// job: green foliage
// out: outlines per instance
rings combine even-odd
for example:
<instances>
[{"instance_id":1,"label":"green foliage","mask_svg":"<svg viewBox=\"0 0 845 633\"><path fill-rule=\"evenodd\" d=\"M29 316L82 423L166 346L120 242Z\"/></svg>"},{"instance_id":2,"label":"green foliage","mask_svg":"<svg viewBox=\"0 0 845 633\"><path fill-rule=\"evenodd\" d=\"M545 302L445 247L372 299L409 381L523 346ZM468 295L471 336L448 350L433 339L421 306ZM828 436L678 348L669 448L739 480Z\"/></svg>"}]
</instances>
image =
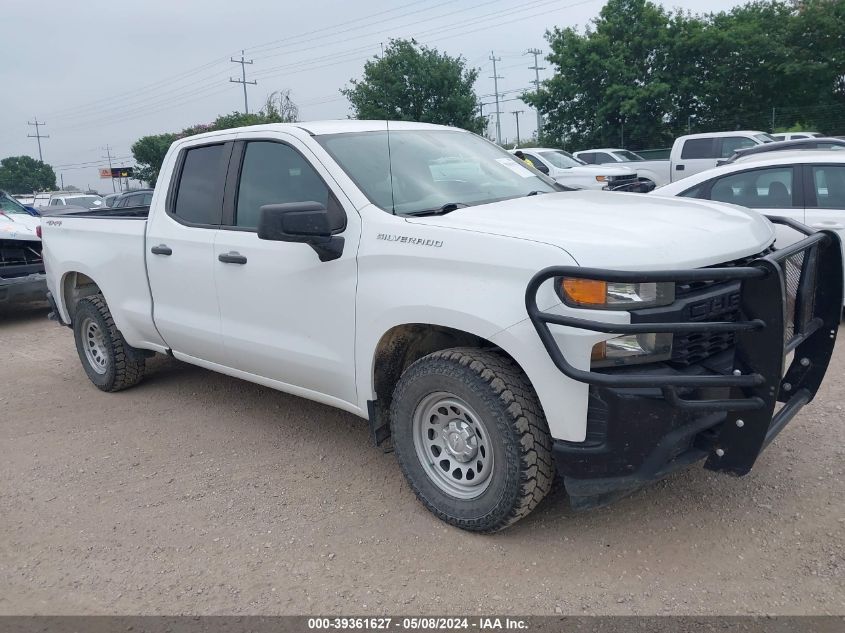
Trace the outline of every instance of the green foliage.
<instances>
[{"instance_id":1,"label":"green foliage","mask_svg":"<svg viewBox=\"0 0 845 633\"><path fill-rule=\"evenodd\" d=\"M575 148L622 145L633 149L667 146L675 136L691 131L724 130L741 128L771 130L774 107L778 127L791 127L800 121L827 133L845 133L845 2L838 0L755 1L725 12L702 15L667 11L650 0L609 0L591 26L582 33L571 28L553 30L546 35L552 50L548 58L555 67L555 76L543 83L539 92L525 94L525 100L545 115L544 137L549 142Z\"/></svg>"},{"instance_id":2,"label":"green foliage","mask_svg":"<svg viewBox=\"0 0 845 633\"><path fill-rule=\"evenodd\" d=\"M135 170L135 177L139 180L146 181L153 187L157 180L158 174L166 154L171 144L178 137L174 134L161 134L142 137L130 147L137 166Z\"/></svg>"},{"instance_id":3,"label":"green foliage","mask_svg":"<svg viewBox=\"0 0 845 633\"><path fill-rule=\"evenodd\" d=\"M452 57L435 49L420 45L414 40L395 39L390 41L382 56L366 62L362 79L354 80L340 92L348 98L357 119L383 119L413 121L450 125L478 132L484 129L484 119L478 115L479 105L473 86L478 76L478 69L467 68L463 57Z\"/></svg>"},{"instance_id":4,"label":"green foliage","mask_svg":"<svg viewBox=\"0 0 845 633\"><path fill-rule=\"evenodd\" d=\"M0 189L13 194L27 194L37 191L52 190L56 188L56 176L52 167L44 162L36 160L28 156L6 157L0 161Z\"/></svg>"},{"instance_id":5,"label":"green foliage","mask_svg":"<svg viewBox=\"0 0 845 633\"><path fill-rule=\"evenodd\" d=\"M274 123L295 122L298 116L298 108L290 98L289 90L272 92L266 99L263 107L256 113L247 114L238 112L219 116L211 124L198 124L184 129L178 133L167 133L142 137L132 145L131 150L137 165L135 175L138 180L147 181L152 187L156 183L163 161L170 146L175 140L201 133L244 126Z\"/></svg>"}]
</instances>

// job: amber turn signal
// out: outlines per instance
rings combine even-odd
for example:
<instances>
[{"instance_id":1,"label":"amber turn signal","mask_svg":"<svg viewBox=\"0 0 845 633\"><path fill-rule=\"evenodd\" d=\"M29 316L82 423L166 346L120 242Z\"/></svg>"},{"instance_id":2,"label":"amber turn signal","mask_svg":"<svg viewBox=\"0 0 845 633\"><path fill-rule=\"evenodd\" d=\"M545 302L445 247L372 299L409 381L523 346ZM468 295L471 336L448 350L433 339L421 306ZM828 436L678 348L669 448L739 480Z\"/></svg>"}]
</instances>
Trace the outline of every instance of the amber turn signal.
<instances>
[{"instance_id":1,"label":"amber turn signal","mask_svg":"<svg viewBox=\"0 0 845 633\"><path fill-rule=\"evenodd\" d=\"M607 301L607 283L603 281L577 278L564 278L562 282L562 288L564 293L573 303L587 305L604 305Z\"/></svg>"}]
</instances>

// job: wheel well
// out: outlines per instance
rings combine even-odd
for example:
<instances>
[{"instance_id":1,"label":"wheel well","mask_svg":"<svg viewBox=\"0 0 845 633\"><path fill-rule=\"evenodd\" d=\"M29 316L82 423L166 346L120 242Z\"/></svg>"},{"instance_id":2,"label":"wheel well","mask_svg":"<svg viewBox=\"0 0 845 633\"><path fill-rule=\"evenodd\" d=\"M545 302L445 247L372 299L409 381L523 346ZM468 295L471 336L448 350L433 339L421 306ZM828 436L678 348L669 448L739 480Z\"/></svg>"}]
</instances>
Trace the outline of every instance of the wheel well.
<instances>
[{"instance_id":1,"label":"wheel well","mask_svg":"<svg viewBox=\"0 0 845 633\"><path fill-rule=\"evenodd\" d=\"M71 323L73 322L76 310L77 303L84 297L100 293L101 291L98 285L89 277L83 273L75 272L71 272L65 275L63 282L63 298L64 304L69 314Z\"/></svg>"},{"instance_id":2,"label":"wheel well","mask_svg":"<svg viewBox=\"0 0 845 633\"><path fill-rule=\"evenodd\" d=\"M475 347L485 349L497 349L510 358L519 366L513 358L494 344L482 337L463 331L443 326L424 324L404 324L391 329L382 336L375 351L373 370L373 384L376 395L375 408L376 421L370 423L385 424L389 421L389 412L394 388L405 369L417 360L434 352L455 347Z\"/></svg>"}]
</instances>

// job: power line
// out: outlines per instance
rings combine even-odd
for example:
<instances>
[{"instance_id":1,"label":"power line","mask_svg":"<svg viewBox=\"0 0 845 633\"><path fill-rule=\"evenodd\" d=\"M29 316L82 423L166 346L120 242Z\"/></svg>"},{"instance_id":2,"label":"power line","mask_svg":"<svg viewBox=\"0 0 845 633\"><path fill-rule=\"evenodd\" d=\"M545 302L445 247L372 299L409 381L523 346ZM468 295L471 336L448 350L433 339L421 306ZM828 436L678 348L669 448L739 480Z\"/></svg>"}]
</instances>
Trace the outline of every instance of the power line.
<instances>
[{"instance_id":1,"label":"power line","mask_svg":"<svg viewBox=\"0 0 845 633\"><path fill-rule=\"evenodd\" d=\"M496 107L496 131L497 143L501 145L501 127L499 99L500 97L498 90L498 79L504 78L497 74L496 66L496 62L502 59L496 57L492 50L490 59L493 63L493 74L491 78L494 80L495 103Z\"/></svg>"},{"instance_id":2,"label":"power line","mask_svg":"<svg viewBox=\"0 0 845 633\"><path fill-rule=\"evenodd\" d=\"M28 134L27 137L32 138L36 138L37 140L39 155L39 161L43 162L42 150L41 143L41 138L50 138L49 135L44 135L40 134L39 127L47 125L43 122L39 122L35 116L34 122L27 122L27 125L34 126L36 130L36 134Z\"/></svg>"},{"instance_id":3,"label":"power line","mask_svg":"<svg viewBox=\"0 0 845 633\"><path fill-rule=\"evenodd\" d=\"M545 67L539 67L538 58L542 53L541 49L533 48L527 50L525 54L530 54L534 56L534 65L528 68L535 71L535 80L534 82L536 94L539 94L540 86L539 71L545 69ZM537 136L539 140L542 128L542 115L539 109L535 107L537 119Z\"/></svg>"},{"instance_id":4,"label":"power line","mask_svg":"<svg viewBox=\"0 0 845 633\"><path fill-rule=\"evenodd\" d=\"M239 60L230 57L231 62L240 64L242 69L242 80L234 79L230 77L229 81L235 83L239 83L243 85L244 103L244 113L249 115L246 84L257 85L257 80L249 81L246 80L245 66L253 64L254 60L246 61L244 57L244 52L242 49L241 59Z\"/></svg>"}]
</instances>

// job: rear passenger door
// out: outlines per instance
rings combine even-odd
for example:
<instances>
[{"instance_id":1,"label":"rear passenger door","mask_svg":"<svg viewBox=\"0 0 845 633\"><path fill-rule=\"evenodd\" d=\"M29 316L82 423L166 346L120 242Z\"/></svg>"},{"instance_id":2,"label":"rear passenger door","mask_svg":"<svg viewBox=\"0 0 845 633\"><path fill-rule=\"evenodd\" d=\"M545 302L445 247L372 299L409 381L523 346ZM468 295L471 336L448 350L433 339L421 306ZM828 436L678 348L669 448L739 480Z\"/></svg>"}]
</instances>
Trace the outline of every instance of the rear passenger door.
<instances>
[{"instance_id":1,"label":"rear passenger door","mask_svg":"<svg viewBox=\"0 0 845 633\"><path fill-rule=\"evenodd\" d=\"M845 164L808 164L803 166L805 191L806 189L805 208L806 223L816 229L836 230L843 242L843 251L845 251Z\"/></svg>"},{"instance_id":2,"label":"rear passenger door","mask_svg":"<svg viewBox=\"0 0 845 633\"><path fill-rule=\"evenodd\" d=\"M716 148L716 139L712 137L685 139L678 158L673 156L671 180L675 181L705 170L715 166Z\"/></svg>"},{"instance_id":3,"label":"rear passenger door","mask_svg":"<svg viewBox=\"0 0 845 633\"><path fill-rule=\"evenodd\" d=\"M153 299L153 318L158 331L177 357L184 355L188 361L196 359L225 365L225 357L220 331L220 317L214 278L214 240L222 218L223 196L229 159L234 142L217 141L212 143L184 148L178 155L167 199L151 212L145 245L148 275Z\"/></svg>"}]
</instances>

